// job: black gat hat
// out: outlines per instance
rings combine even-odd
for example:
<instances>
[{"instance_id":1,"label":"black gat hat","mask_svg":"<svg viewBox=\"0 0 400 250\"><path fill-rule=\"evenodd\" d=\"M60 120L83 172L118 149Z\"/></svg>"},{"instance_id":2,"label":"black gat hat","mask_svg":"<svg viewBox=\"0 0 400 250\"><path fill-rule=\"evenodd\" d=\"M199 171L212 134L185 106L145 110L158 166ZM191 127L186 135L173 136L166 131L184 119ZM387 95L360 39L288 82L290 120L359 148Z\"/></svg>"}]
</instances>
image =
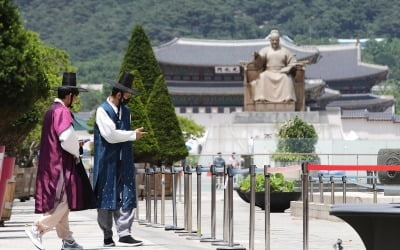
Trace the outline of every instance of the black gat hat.
<instances>
[{"instance_id":1,"label":"black gat hat","mask_svg":"<svg viewBox=\"0 0 400 250\"><path fill-rule=\"evenodd\" d=\"M118 82L115 82L111 83L113 87L125 92L127 92L135 95L139 95L141 94L137 91L132 89L132 87L134 79L134 75L128 72L123 72L123 73Z\"/></svg>"},{"instance_id":2,"label":"black gat hat","mask_svg":"<svg viewBox=\"0 0 400 250\"><path fill-rule=\"evenodd\" d=\"M55 87L52 89L57 90L62 88L67 89L76 89L81 92L87 92L88 90L84 88L79 87L75 86L77 85L76 78L76 73L72 72L64 72L63 75L62 81L62 85L60 86Z\"/></svg>"}]
</instances>

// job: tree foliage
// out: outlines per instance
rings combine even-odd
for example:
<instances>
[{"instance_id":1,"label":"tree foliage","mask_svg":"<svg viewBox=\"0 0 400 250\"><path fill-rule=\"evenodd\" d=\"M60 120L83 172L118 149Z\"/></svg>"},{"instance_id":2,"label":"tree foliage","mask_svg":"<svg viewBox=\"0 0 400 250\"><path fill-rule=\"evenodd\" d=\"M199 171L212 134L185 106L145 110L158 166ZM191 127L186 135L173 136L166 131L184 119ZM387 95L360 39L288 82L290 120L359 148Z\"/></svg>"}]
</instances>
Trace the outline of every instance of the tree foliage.
<instances>
[{"instance_id":1,"label":"tree foliage","mask_svg":"<svg viewBox=\"0 0 400 250\"><path fill-rule=\"evenodd\" d=\"M132 130L143 127L144 131L149 132L139 139L133 142L134 162L147 162L154 163L154 155L157 155L159 151L157 140L153 129L150 122L146 108L142 101L141 96L132 96L130 101L128 105L131 111L131 128ZM138 71L132 71L135 77L134 84L134 89L140 92L144 90L143 84L140 75Z\"/></svg>"},{"instance_id":2,"label":"tree foliage","mask_svg":"<svg viewBox=\"0 0 400 250\"><path fill-rule=\"evenodd\" d=\"M159 76L156 81L148 100L147 107L148 112L151 124L153 128L160 148L160 152L157 158L158 164L163 163L169 166L173 164L173 162L184 159L188 154L183 137L183 135L170 97L168 91L166 83L163 77Z\"/></svg>"},{"instance_id":3,"label":"tree foliage","mask_svg":"<svg viewBox=\"0 0 400 250\"><path fill-rule=\"evenodd\" d=\"M202 138L205 132L205 127L196 123L195 121L187 117L177 115L179 116L177 116L179 124L179 125L183 133L184 139L186 141L192 138Z\"/></svg>"},{"instance_id":4,"label":"tree foliage","mask_svg":"<svg viewBox=\"0 0 400 250\"><path fill-rule=\"evenodd\" d=\"M21 24L18 11L14 5L9 1L0 1L0 27L1 31L0 36L0 81L2 84L2 90L0 93L0 118L2 122L0 124L0 141L6 145L7 154L14 155L20 154L30 146L31 142L23 143L32 130L36 129L40 122L47 105L50 95L50 87L60 82L58 73L62 70L66 69L69 65L68 57L66 53L55 48L44 45L35 33L24 28Z\"/></svg>"},{"instance_id":5,"label":"tree foliage","mask_svg":"<svg viewBox=\"0 0 400 250\"><path fill-rule=\"evenodd\" d=\"M278 132L279 139L277 149L274 155L272 156L274 160L285 161L311 160L315 160L318 157L315 153L315 145L318 140L318 136L313 125L307 123L302 120L297 116L293 118L288 120L282 124ZM301 153L299 154L284 154L286 153Z\"/></svg>"},{"instance_id":6,"label":"tree foliage","mask_svg":"<svg viewBox=\"0 0 400 250\"><path fill-rule=\"evenodd\" d=\"M161 70L156 59L152 49L150 41L143 29L139 24L133 30L122 64L120 72L128 72L134 70L134 69L138 71L143 80L144 90L141 94L145 100L148 96L153 87L155 81L158 76L161 75Z\"/></svg>"}]
</instances>

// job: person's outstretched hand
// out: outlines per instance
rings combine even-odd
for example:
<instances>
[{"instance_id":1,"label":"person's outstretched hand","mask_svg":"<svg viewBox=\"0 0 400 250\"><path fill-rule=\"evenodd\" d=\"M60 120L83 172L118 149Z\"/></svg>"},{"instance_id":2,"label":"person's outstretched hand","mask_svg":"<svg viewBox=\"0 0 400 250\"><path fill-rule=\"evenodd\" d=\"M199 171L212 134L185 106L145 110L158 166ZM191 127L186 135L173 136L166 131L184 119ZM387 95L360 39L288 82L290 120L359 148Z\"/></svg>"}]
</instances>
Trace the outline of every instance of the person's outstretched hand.
<instances>
[{"instance_id":1,"label":"person's outstretched hand","mask_svg":"<svg viewBox=\"0 0 400 250\"><path fill-rule=\"evenodd\" d=\"M143 131L144 128L142 127L140 128L135 129L136 135L136 139L138 139L142 137L144 135L148 133L149 132Z\"/></svg>"}]
</instances>

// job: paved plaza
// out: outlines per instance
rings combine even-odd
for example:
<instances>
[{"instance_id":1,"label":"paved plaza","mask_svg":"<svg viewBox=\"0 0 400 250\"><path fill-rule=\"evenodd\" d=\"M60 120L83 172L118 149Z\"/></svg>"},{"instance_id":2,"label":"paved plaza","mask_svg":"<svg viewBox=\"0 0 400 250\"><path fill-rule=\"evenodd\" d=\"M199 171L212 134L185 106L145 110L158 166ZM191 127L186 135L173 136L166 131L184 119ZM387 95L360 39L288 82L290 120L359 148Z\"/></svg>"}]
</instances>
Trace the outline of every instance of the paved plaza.
<instances>
[{"instance_id":1,"label":"paved plaza","mask_svg":"<svg viewBox=\"0 0 400 250\"><path fill-rule=\"evenodd\" d=\"M355 231L345 222L339 222L311 219L309 223L309 249L322 250L335 249L334 245L339 237L343 242L342 246L347 250L365 250L363 243ZM166 231L162 228L151 227L139 224L135 222L133 228L132 236L143 241L144 245L135 248L137 249L161 250L172 249L177 250L218 249L210 243L187 239L189 237L172 231ZM32 199L21 203L18 199L14 201L11 219L5 222L5 227L0 227L0 249L20 250L29 249L36 249L24 233L24 226L31 223L42 215L34 214L34 203ZM288 212L284 213L271 213L271 250L296 250L303 249L302 218L292 216ZM106 248L102 246L103 240L101 231L96 223L96 210L83 211L70 213L70 226L78 243L88 250L103 249L126 249L131 247L119 246ZM249 204L242 201L238 195L234 192L234 241L249 250ZM202 176L202 231L204 236L209 236L211 231L211 204L210 177ZM264 211L256 207L255 224L255 250L265 249L264 240ZM222 239L223 211L223 190L217 190L216 217L216 239ZM61 243L54 230L44 235L43 239L45 248L52 250L61 248ZM178 193L177 211L178 215L178 226L183 226L183 216L184 212L183 195ZM165 224L172 224L172 205L171 200L166 200L165 215ZM196 228L196 188L195 178L193 178L193 229ZM145 219L145 201L139 201L139 219ZM161 202L158 202L158 222L161 223ZM113 240L118 240L116 235ZM152 206L152 213L155 211Z\"/></svg>"}]
</instances>

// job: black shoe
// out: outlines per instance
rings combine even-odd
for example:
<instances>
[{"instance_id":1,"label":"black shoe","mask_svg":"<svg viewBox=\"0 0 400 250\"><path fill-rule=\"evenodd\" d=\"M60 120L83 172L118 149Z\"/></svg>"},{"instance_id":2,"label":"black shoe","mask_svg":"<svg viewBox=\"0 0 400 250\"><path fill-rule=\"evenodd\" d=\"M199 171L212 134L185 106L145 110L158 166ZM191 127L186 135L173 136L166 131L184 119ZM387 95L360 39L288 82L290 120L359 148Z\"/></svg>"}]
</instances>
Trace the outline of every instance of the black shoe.
<instances>
[{"instance_id":1,"label":"black shoe","mask_svg":"<svg viewBox=\"0 0 400 250\"><path fill-rule=\"evenodd\" d=\"M107 247L111 247L116 246L116 245L112 238L106 238L108 239L104 239L104 245L102 246Z\"/></svg>"},{"instance_id":2,"label":"black shoe","mask_svg":"<svg viewBox=\"0 0 400 250\"><path fill-rule=\"evenodd\" d=\"M132 236L128 235L126 236L124 236L119 238L119 242L122 243L127 244L131 246L139 246L143 244L143 242L139 240L135 240Z\"/></svg>"}]
</instances>

